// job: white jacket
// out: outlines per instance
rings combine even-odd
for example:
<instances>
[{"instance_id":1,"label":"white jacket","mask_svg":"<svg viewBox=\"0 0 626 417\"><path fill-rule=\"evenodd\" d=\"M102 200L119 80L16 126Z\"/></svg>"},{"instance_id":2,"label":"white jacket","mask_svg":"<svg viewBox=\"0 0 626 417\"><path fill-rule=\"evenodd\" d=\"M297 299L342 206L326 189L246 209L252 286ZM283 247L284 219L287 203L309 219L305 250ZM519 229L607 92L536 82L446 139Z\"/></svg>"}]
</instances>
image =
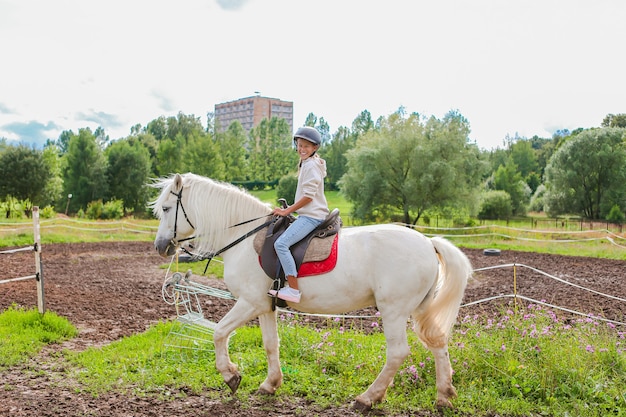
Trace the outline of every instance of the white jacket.
<instances>
[{"instance_id":1,"label":"white jacket","mask_svg":"<svg viewBox=\"0 0 626 417\"><path fill-rule=\"evenodd\" d=\"M324 220L329 214L328 204L324 192L324 179L327 174L325 161L316 154L302 161L298 174L298 182L294 201L298 201L301 197L308 197L312 199L310 203L297 210L298 215Z\"/></svg>"}]
</instances>

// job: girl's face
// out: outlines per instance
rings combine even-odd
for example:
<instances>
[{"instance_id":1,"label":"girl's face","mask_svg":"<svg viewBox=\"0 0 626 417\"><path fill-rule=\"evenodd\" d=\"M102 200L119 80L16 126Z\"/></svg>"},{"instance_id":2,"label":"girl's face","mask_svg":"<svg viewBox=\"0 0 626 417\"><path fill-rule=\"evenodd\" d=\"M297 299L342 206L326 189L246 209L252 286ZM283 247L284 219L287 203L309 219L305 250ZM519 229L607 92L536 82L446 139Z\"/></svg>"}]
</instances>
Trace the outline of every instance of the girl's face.
<instances>
[{"instance_id":1,"label":"girl's face","mask_svg":"<svg viewBox=\"0 0 626 417\"><path fill-rule=\"evenodd\" d=\"M302 161L308 158L317 150L318 146L304 139L298 138L297 141L297 151L300 157L301 161Z\"/></svg>"}]
</instances>

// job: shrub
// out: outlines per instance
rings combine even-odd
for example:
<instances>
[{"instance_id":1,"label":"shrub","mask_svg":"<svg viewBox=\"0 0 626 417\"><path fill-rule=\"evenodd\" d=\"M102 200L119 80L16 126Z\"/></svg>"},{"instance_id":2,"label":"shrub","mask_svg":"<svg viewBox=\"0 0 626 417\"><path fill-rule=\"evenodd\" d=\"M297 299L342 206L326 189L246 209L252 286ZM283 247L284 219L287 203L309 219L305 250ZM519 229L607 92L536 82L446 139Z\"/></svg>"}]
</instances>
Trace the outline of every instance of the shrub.
<instances>
[{"instance_id":1,"label":"shrub","mask_svg":"<svg viewBox=\"0 0 626 417\"><path fill-rule=\"evenodd\" d=\"M56 213L53 206L48 205L42 209L40 209L40 217L43 218L48 219L56 217Z\"/></svg>"},{"instance_id":2,"label":"shrub","mask_svg":"<svg viewBox=\"0 0 626 417\"><path fill-rule=\"evenodd\" d=\"M97 219L101 218L103 211L104 206L102 200L97 200L88 203L87 208L85 212L85 216L89 219Z\"/></svg>"},{"instance_id":3,"label":"shrub","mask_svg":"<svg viewBox=\"0 0 626 417\"><path fill-rule=\"evenodd\" d=\"M545 185L541 184L537 188L534 194L532 195L529 206L529 210L533 212L540 212L544 211L544 197L546 190Z\"/></svg>"},{"instance_id":4,"label":"shrub","mask_svg":"<svg viewBox=\"0 0 626 417\"><path fill-rule=\"evenodd\" d=\"M102 219L121 219L124 214L124 204L122 200L112 200L105 203L103 208Z\"/></svg>"},{"instance_id":5,"label":"shrub","mask_svg":"<svg viewBox=\"0 0 626 417\"><path fill-rule=\"evenodd\" d=\"M295 196L297 185L297 177L292 173L284 176L279 180L277 188L277 194L278 198L285 198L288 204L293 204Z\"/></svg>"},{"instance_id":6,"label":"shrub","mask_svg":"<svg viewBox=\"0 0 626 417\"><path fill-rule=\"evenodd\" d=\"M512 204L510 195L506 191L496 190L489 190L484 193L481 204L480 210L478 216L479 219L505 219L510 217L512 213Z\"/></svg>"},{"instance_id":7,"label":"shrub","mask_svg":"<svg viewBox=\"0 0 626 417\"><path fill-rule=\"evenodd\" d=\"M103 203L101 199L88 203L87 209L85 213L85 216L90 219L119 219L123 217L124 213L124 208L122 200L113 200Z\"/></svg>"},{"instance_id":8,"label":"shrub","mask_svg":"<svg viewBox=\"0 0 626 417\"><path fill-rule=\"evenodd\" d=\"M623 224L625 219L625 216L618 205L613 205L609 213L606 218L606 220L612 223L619 224Z\"/></svg>"}]
</instances>

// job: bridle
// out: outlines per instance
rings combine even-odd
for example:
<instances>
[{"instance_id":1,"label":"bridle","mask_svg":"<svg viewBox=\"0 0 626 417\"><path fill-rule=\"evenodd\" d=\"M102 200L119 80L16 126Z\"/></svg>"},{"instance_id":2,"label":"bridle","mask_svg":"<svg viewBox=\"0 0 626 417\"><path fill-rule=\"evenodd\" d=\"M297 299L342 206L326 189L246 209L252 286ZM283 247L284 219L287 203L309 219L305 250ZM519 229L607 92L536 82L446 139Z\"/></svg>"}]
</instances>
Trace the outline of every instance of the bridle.
<instances>
[{"instance_id":1,"label":"bridle","mask_svg":"<svg viewBox=\"0 0 626 417\"><path fill-rule=\"evenodd\" d=\"M191 228L195 230L195 226L190 221L184 207L182 203L182 193L183 189L181 186L180 192L176 193L170 190L170 193L177 197L175 216L174 231L173 236L170 242L171 245L175 246L179 246L179 243L186 241L191 240L195 238L193 235L189 237L180 240L176 240L177 232L177 226L179 207L182 211L185 219Z\"/></svg>"},{"instance_id":2,"label":"bridle","mask_svg":"<svg viewBox=\"0 0 626 417\"><path fill-rule=\"evenodd\" d=\"M195 227L189 219L182 202L182 194L183 188L181 187L180 191L176 193L170 190L170 193L177 197L174 228L174 232L170 244L175 247L179 247L181 242L192 240L197 237L194 235L176 241L177 231L177 226L179 207L188 223L195 232ZM243 235L218 251L206 254L204 258L208 260L205 269L205 275L210 261L216 256L240 243L244 240L253 235L275 221L273 217L271 219ZM273 216L271 213L230 226L229 228L240 226L260 219ZM181 247L181 249L191 255L193 255L186 249Z\"/></svg>"}]
</instances>

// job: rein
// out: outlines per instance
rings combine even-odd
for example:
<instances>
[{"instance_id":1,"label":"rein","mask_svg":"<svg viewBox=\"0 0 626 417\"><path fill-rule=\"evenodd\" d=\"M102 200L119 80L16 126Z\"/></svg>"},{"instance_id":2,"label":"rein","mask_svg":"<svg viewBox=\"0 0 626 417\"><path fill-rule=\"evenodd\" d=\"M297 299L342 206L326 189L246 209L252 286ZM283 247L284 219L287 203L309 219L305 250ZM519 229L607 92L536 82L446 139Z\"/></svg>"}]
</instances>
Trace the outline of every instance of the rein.
<instances>
[{"instance_id":1,"label":"rein","mask_svg":"<svg viewBox=\"0 0 626 417\"><path fill-rule=\"evenodd\" d=\"M207 272L210 261L215 257L233 247L242 242L242 241L255 234L272 223L275 219L271 219L251 230L221 249L215 252L213 252L207 255L207 263L205 267L204 274ZM258 218L249 220L229 227L235 227L244 224L266 217L270 216L271 215L262 216Z\"/></svg>"},{"instance_id":2,"label":"rein","mask_svg":"<svg viewBox=\"0 0 626 417\"><path fill-rule=\"evenodd\" d=\"M271 224L275 219L271 219L243 235L218 251L207 254L207 263L204 272L206 275L210 261L215 257L240 243L244 240ZM191 228L195 230L195 226L190 221L182 203L182 194L183 188L177 193L171 191L169 192L177 197L177 204L175 216L174 231L174 235L171 242L176 246L180 246L179 243L182 242L192 240L196 237L195 235L176 241L178 212L180 207L187 222ZM270 214L247 220L228 227L233 228L267 217L272 216L271 212ZM187 250L181 247L182 250L191 255L193 255Z\"/></svg>"}]
</instances>

